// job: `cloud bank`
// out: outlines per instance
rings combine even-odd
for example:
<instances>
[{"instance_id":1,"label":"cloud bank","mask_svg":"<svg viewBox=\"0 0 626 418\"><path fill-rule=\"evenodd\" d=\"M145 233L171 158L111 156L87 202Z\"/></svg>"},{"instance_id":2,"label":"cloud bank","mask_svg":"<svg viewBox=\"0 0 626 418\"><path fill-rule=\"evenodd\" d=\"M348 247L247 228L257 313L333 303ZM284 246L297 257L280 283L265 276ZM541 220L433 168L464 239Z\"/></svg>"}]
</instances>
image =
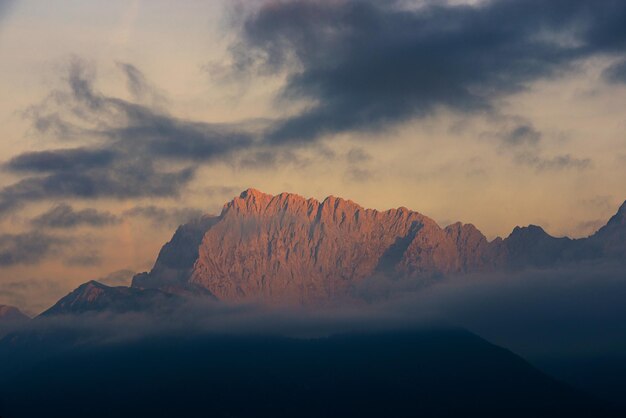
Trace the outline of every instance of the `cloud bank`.
<instances>
[{"instance_id":1,"label":"cloud bank","mask_svg":"<svg viewBox=\"0 0 626 418\"><path fill-rule=\"evenodd\" d=\"M601 55L623 57L626 50L626 4L613 0L602 0L591 3L583 0L496 0L481 2L475 5L428 2L420 7L407 7L407 2L395 1L348 0L334 1L297 0L266 2L243 22L239 39L232 45L233 69L237 71L267 73L284 72L288 77L280 98L289 101L303 101L309 104L302 112L277 124L269 135L269 140L275 143L312 141L324 135L352 131L374 131L411 118L428 116L441 109L473 114L480 112L497 113L498 101L527 88L530 83L559 75L574 68L581 60ZM621 73L618 68L608 74L617 79Z\"/></svg>"}]
</instances>

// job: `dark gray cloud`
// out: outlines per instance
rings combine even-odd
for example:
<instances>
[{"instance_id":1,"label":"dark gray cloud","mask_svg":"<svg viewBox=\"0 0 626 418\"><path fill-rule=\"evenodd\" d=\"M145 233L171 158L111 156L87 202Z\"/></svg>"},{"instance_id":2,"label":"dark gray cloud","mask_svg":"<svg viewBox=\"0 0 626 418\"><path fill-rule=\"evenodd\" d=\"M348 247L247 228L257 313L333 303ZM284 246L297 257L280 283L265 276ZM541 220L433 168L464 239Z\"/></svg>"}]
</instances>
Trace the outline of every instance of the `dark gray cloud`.
<instances>
[{"instance_id":1,"label":"dark gray cloud","mask_svg":"<svg viewBox=\"0 0 626 418\"><path fill-rule=\"evenodd\" d=\"M603 72L603 77L608 81L612 83L626 83L626 59L613 64Z\"/></svg>"},{"instance_id":2,"label":"dark gray cloud","mask_svg":"<svg viewBox=\"0 0 626 418\"><path fill-rule=\"evenodd\" d=\"M160 196L164 197L175 196L193 177L194 169L190 167L172 172L164 172L155 167L154 162L144 156L131 157L118 159L107 166L94 166L88 167L83 170L53 170L42 176L27 177L0 190L0 213L19 207L25 202L55 198L96 198L101 197L130 198L146 196ZM71 165L84 165L80 160Z\"/></svg>"},{"instance_id":3,"label":"dark gray cloud","mask_svg":"<svg viewBox=\"0 0 626 418\"><path fill-rule=\"evenodd\" d=\"M236 71L287 72L287 81L280 98L288 100L305 100L311 104L302 113L278 123L269 134L268 139L276 143L309 141L323 135L353 130L376 130L411 118L429 115L441 108L462 112L494 111L496 100L525 89L533 81L558 75L572 68L578 61L600 53L622 56L626 49L626 3L616 0L599 0L592 3L584 0L496 0L481 2L477 5L453 5L442 2L429 2L423 7L407 8L405 2L395 1L352 0L334 1L297 0L286 2L267 2L243 22L240 38L231 48ZM527 133L519 132L518 138L530 138Z\"/></svg>"},{"instance_id":4,"label":"dark gray cloud","mask_svg":"<svg viewBox=\"0 0 626 418\"><path fill-rule=\"evenodd\" d=\"M67 240L63 238L57 237L37 231L15 234L0 234L0 266L9 266L21 264L36 264L51 254L56 253L67 244Z\"/></svg>"},{"instance_id":5,"label":"dark gray cloud","mask_svg":"<svg viewBox=\"0 0 626 418\"><path fill-rule=\"evenodd\" d=\"M529 121L519 117L508 117L497 115L492 120L493 125L501 125L500 130L493 132L484 132L481 136L489 139L494 138L500 141L499 151L512 157L514 163L534 168L537 172L570 170L576 170L580 171L588 169L594 165L591 158L573 156L568 153L547 155L544 151L542 142L543 134Z\"/></svg>"},{"instance_id":6,"label":"dark gray cloud","mask_svg":"<svg viewBox=\"0 0 626 418\"><path fill-rule=\"evenodd\" d=\"M65 204L61 204L52 208L48 211L33 219L33 224L40 227L59 228L72 228L82 226L102 227L114 224L119 222L119 218L109 212L96 210L92 208L88 208L80 210L75 210L69 205Z\"/></svg>"},{"instance_id":7,"label":"dark gray cloud","mask_svg":"<svg viewBox=\"0 0 626 418\"><path fill-rule=\"evenodd\" d=\"M129 63L118 62L117 65L122 70L126 77L128 90L137 100L152 99L158 98L160 95L156 90L156 88L149 83L142 72L135 66Z\"/></svg>"},{"instance_id":8,"label":"dark gray cloud","mask_svg":"<svg viewBox=\"0 0 626 418\"><path fill-rule=\"evenodd\" d=\"M108 167L114 162L116 155L113 150L103 149L96 149L76 148L74 149L61 149L37 152L29 152L21 154L9 160L5 165L8 170L16 172L71 172L77 170L83 170L98 167Z\"/></svg>"},{"instance_id":9,"label":"dark gray cloud","mask_svg":"<svg viewBox=\"0 0 626 418\"><path fill-rule=\"evenodd\" d=\"M124 199L139 197L176 197L191 181L198 165L204 162L230 158L234 152L252 147L255 141L253 133L239 125L213 124L176 118L150 105L145 105L103 94L95 89L95 70L82 60L74 57L69 64L65 85L51 93L43 102L28 109L26 113L38 132L63 140L91 141L92 145L24 153L14 157L4 164L4 169L13 173L28 176L0 190L0 214L16 208L29 201L63 198L87 198L110 197ZM156 96L155 91L137 68L129 64L117 64L127 77L129 89L134 96Z\"/></svg>"},{"instance_id":10,"label":"dark gray cloud","mask_svg":"<svg viewBox=\"0 0 626 418\"><path fill-rule=\"evenodd\" d=\"M503 139L507 143L513 146L525 145L534 145L538 144L541 139L541 133L531 125L533 124L525 123L517 126L508 132L506 134Z\"/></svg>"}]
</instances>

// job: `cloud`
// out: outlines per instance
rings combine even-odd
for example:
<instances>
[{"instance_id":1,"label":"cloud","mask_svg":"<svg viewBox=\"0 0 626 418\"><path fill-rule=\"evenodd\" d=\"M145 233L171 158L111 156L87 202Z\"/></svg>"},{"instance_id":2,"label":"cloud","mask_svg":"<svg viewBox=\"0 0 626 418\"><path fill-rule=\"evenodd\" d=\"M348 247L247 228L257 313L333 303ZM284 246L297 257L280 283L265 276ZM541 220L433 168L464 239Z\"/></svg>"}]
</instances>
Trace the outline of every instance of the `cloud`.
<instances>
[{"instance_id":1,"label":"cloud","mask_svg":"<svg viewBox=\"0 0 626 418\"><path fill-rule=\"evenodd\" d=\"M576 170L581 171L589 169L593 166L592 158L584 158L573 156L569 154L559 154L546 156L542 144L544 135L529 121L523 118L514 116L494 115L490 121L496 126L496 130L482 133L483 138L499 140L499 151L512 157L513 161L518 164L533 168L538 172L569 170Z\"/></svg>"},{"instance_id":2,"label":"cloud","mask_svg":"<svg viewBox=\"0 0 626 418\"><path fill-rule=\"evenodd\" d=\"M276 143L311 141L324 135L354 130L375 131L412 118L428 116L443 108L463 113L494 112L498 100L525 89L534 81L556 76L573 68L578 61L600 54L623 56L626 49L626 3L612 0L600 0L592 4L583 0L494 0L471 5L428 1L423 7L409 8L401 1L346 0L338 1L297 0L293 1L268 1L244 20L238 40L231 47L234 70L244 73L286 73L286 83L280 94L280 99L308 103L302 112L275 125L268 135L269 141ZM532 138L522 131L520 138Z\"/></svg>"},{"instance_id":3,"label":"cloud","mask_svg":"<svg viewBox=\"0 0 626 418\"><path fill-rule=\"evenodd\" d=\"M39 133L67 141L79 139L92 144L74 148L65 148L23 153L12 158L4 164L4 170L26 177L0 190L0 214L13 210L28 202L53 198L89 198L107 197L126 199L138 197L177 197L192 179L200 163L231 158L234 152L254 147L255 135L251 130L260 128L234 124L213 124L176 118L154 107L103 94L95 89L95 69L81 59L73 58L69 63L64 86L55 90L41 103L30 107L26 113ZM137 68L129 64L117 64L126 75L129 89L134 96L155 96L154 90Z\"/></svg>"},{"instance_id":4,"label":"cloud","mask_svg":"<svg viewBox=\"0 0 626 418\"><path fill-rule=\"evenodd\" d=\"M11 159L5 164L5 168L11 171L18 172L69 172L77 170L83 170L94 167L108 167L114 162L116 155L112 150L102 149L94 149L77 148L73 149L63 149L35 152L29 152L21 154Z\"/></svg>"},{"instance_id":5,"label":"cloud","mask_svg":"<svg viewBox=\"0 0 626 418\"><path fill-rule=\"evenodd\" d=\"M0 23L4 18L10 11L12 7L15 2L14 0L0 0Z\"/></svg>"},{"instance_id":6,"label":"cloud","mask_svg":"<svg viewBox=\"0 0 626 418\"><path fill-rule=\"evenodd\" d=\"M503 138L504 142L512 146L529 145L534 145L538 144L542 137L541 133L537 130L529 123L525 123L517 126L505 134Z\"/></svg>"},{"instance_id":7,"label":"cloud","mask_svg":"<svg viewBox=\"0 0 626 418\"><path fill-rule=\"evenodd\" d=\"M128 269L118 270L119 271L112 272L105 276L95 280L99 282L109 286L130 286L132 278L137 272Z\"/></svg>"},{"instance_id":8,"label":"cloud","mask_svg":"<svg viewBox=\"0 0 626 418\"><path fill-rule=\"evenodd\" d=\"M626 347L626 331L623 326L626 307L623 303L623 296L626 291L626 274L621 263L581 263L573 266L502 273L489 273L464 276L438 277L432 280L383 277L378 276L357 285L354 290L362 302L353 304L347 302L325 305L320 310L313 307L270 307L253 304L229 304L201 298L191 298L162 311L115 315L110 312L72 318L75 323L92 324L113 335L137 337L144 334L178 332L261 333L300 336L315 336L362 330L396 329L426 324L450 324L464 327L521 354L535 356L559 353L566 355L618 352ZM133 272L121 271L109 275L124 280Z\"/></svg>"},{"instance_id":9,"label":"cloud","mask_svg":"<svg viewBox=\"0 0 626 418\"><path fill-rule=\"evenodd\" d=\"M151 103L155 105L166 101L164 95L146 79L145 75L136 67L129 63L118 62L117 64L118 68L122 70L126 77L127 83L127 88L134 98L139 101Z\"/></svg>"},{"instance_id":10,"label":"cloud","mask_svg":"<svg viewBox=\"0 0 626 418\"><path fill-rule=\"evenodd\" d=\"M0 190L0 213L17 208L29 201L45 200L52 198L87 198L110 197L123 199L146 196L169 197L178 195L180 191L193 177L195 170L191 167L169 172L165 172L158 169L152 160L140 155L134 158L127 155L119 159L114 160L109 166L88 166L82 161L74 161L69 165L85 166L83 170L77 170L69 171L65 169L53 170L42 176L27 177Z\"/></svg>"},{"instance_id":11,"label":"cloud","mask_svg":"<svg viewBox=\"0 0 626 418\"><path fill-rule=\"evenodd\" d=\"M205 213L199 209L189 208L165 208L152 205L148 205L144 206L136 206L127 210L122 215L126 217L137 217L146 219L155 225L179 226L179 225L201 217Z\"/></svg>"},{"instance_id":12,"label":"cloud","mask_svg":"<svg viewBox=\"0 0 626 418\"><path fill-rule=\"evenodd\" d=\"M605 80L611 83L626 83L626 60L622 60L610 66L603 72L603 76Z\"/></svg>"},{"instance_id":13,"label":"cloud","mask_svg":"<svg viewBox=\"0 0 626 418\"><path fill-rule=\"evenodd\" d=\"M108 212L102 212L92 208L88 208L76 211L70 206L66 204L61 204L52 208L48 211L32 220L33 224L40 227L61 228L72 228L82 226L102 227L114 224L119 222L119 218Z\"/></svg>"},{"instance_id":14,"label":"cloud","mask_svg":"<svg viewBox=\"0 0 626 418\"><path fill-rule=\"evenodd\" d=\"M549 171L571 169L580 171L588 169L592 166L592 160L588 158L579 158L573 157L569 154L559 155L552 157L545 158L540 156L535 153L521 153L515 156L515 162L535 168L538 172L545 171Z\"/></svg>"},{"instance_id":15,"label":"cloud","mask_svg":"<svg viewBox=\"0 0 626 418\"><path fill-rule=\"evenodd\" d=\"M21 264L36 264L46 257L50 255L58 252L61 247L67 244L67 240L62 238L36 231L17 234L0 234L0 266L9 266Z\"/></svg>"},{"instance_id":16,"label":"cloud","mask_svg":"<svg viewBox=\"0 0 626 418\"><path fill-rule=\"evenodd\" d=\"M622 262L577 263L566 267L499 273L477 274L459 277L452 276L438 279L427 284L422 280L401 280L374 278L358 287L357 292L380 311L391 313L399 317L417 318L438 320L465 327L496 343L512 349L519 354L534 357L555 354L564 356L618 352L626 348L626 329L621 325L626 314L626 308L621 301L626 291L626 275Z\"/></svg>"}]
</instances>

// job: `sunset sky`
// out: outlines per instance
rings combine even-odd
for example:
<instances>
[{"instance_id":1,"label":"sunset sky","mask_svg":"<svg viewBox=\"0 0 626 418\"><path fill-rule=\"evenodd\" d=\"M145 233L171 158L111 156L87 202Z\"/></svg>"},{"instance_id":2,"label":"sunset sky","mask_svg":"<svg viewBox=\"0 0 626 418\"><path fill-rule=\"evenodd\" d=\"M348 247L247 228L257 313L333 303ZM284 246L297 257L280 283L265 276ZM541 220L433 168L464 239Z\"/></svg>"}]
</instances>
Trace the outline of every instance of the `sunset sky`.
<instances>
[{"instance_id":1,"label":"sunset sky","mask_svg":"<svg viewBox=\"0 0 626 418\"><path fill-rule=\"evenodd\" d=\"M490 238L508 235L515 225L539 224L554 236L584 237L600 228L626 198L626 2L617 0L521 0L475 1L414 0L172 1L0 0L0 303L20 306L30 314L38 313L82 282L103 277L106 283L128 283L131 274L149 269L159 250L180 223L200 213L218 213L224 203L250 186L269 193L292 192L309 197L340 196L379 210L404 206L434 218L442 226L458 221L474 224Z\"/></svg>"}]
</instances>

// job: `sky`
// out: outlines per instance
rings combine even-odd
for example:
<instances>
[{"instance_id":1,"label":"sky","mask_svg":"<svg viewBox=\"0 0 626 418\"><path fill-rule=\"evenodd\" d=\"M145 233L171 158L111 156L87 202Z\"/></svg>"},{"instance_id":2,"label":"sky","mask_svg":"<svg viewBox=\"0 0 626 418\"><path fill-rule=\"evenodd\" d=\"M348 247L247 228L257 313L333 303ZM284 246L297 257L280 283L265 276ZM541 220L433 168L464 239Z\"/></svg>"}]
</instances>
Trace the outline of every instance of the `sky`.
<instances>
[{"instance_id":1,"label":"sky","mask_svg":"<svg viewBox=\"0 0 626 418\"><path fill-rule=\"evenodd\" d=\"M508 235L515 225L540 224L553 236L586 237L607 221L626 197L626 3L618 0L502 0L484 1L338 0L164 1L0 0L0 302L19 306L34 315L83 282L95 278L111 284L126 284L133 273L149 269L159 250L180 223L201 213L219 213L223 204L250 186L269 193L292 192L309 197L341 196L377 210L405 206L435 219L442 226L458 221L475 224L489 238Z\"/></svg>"}]
</instances>

